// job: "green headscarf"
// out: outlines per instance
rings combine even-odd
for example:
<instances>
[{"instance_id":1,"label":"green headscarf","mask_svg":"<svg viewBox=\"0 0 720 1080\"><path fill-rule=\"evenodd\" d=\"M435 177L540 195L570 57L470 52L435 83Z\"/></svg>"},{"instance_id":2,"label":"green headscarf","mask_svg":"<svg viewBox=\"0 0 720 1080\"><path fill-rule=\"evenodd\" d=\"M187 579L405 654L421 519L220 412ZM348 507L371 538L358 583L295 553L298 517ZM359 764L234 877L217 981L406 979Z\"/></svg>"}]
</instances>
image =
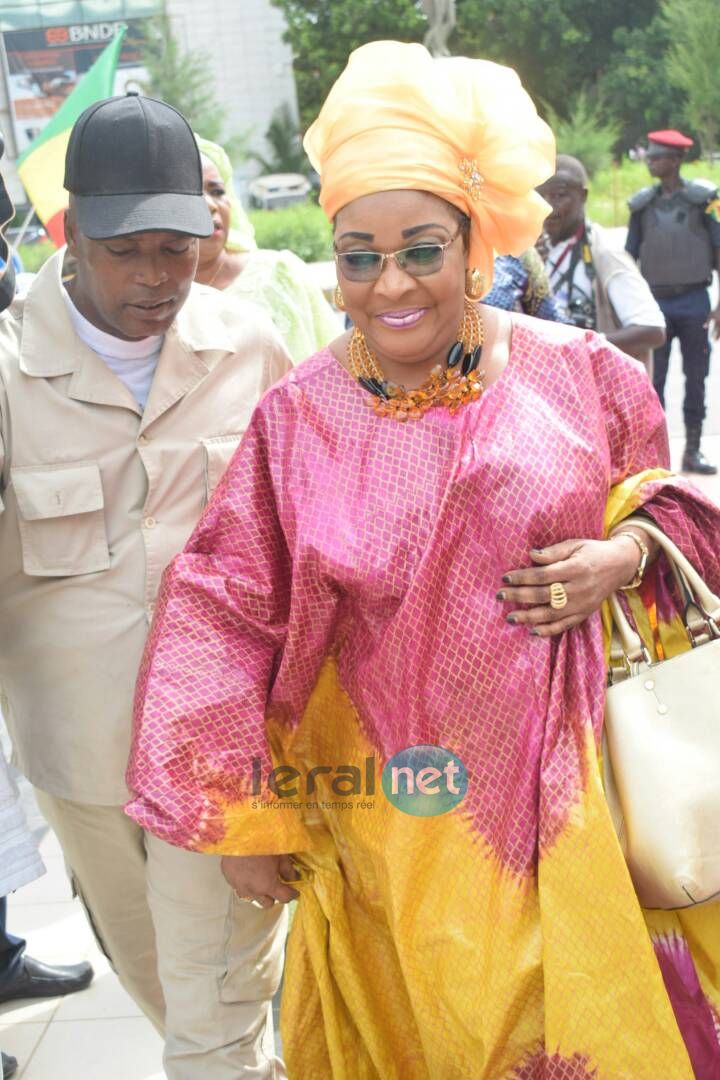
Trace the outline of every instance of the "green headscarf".
<instances>
[{"instance_id":1,"label":"green headscarf","mask_svg":"<svg viewBox=\"0 0 720 1080\"><path fill-rule=\"evenodd\" d=\"M232 165L226 152L220 145L202 138L196 134L195 138L201 154L208 158L216 167L225 187L230 205L230 226L224 249L233 252L242 252L255 251L257 247L253 228L234 190Z\"/></svg>"}]
</instances>

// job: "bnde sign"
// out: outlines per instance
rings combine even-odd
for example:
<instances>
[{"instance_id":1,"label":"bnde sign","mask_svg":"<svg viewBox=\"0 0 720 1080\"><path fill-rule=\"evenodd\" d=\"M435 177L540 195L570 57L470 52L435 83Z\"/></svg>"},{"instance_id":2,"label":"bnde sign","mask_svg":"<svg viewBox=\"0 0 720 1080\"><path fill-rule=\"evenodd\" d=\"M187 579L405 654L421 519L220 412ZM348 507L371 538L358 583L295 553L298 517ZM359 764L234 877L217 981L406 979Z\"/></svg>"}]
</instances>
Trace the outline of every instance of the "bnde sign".
<instances>
[{"instance_id":1,"label":"bnde sign","mask_svg":"<svg viewBox=\"0 0 720 1080\"><path fill-rule=\"evenodd\" d=\"M50 27L45 32L46 45L59 47L64 45L77 44L97 43L104 44L113 39L126 24L121 21L80 24L68 26Z\"/></svg>"},{"instance_id":2,"label":"bnde sign","mask_svg":"<svg viewBox=\"0 0 720 1080\"><path fill-rule=\"evenodd\" d=\"M428 744L421 744L401 750L388 760L382 771L382 787L388 801L400 811L415 816L436 816L447 812L459 804L465 797L468 785L467 771L461 760L446 748Z\"/></svg>"},{"instance_id":3,"label":"bnde sign","mask_svg":"<svg viewBox=\"0 0 720 1080\"><path fill-rule=\"evenodd\" d=\"M69 29L70 42L75 43L100 42L107 42L114 38L125 24L121 22L107 22L91 24L72 25Z\"/></svg>"}]
</instances>

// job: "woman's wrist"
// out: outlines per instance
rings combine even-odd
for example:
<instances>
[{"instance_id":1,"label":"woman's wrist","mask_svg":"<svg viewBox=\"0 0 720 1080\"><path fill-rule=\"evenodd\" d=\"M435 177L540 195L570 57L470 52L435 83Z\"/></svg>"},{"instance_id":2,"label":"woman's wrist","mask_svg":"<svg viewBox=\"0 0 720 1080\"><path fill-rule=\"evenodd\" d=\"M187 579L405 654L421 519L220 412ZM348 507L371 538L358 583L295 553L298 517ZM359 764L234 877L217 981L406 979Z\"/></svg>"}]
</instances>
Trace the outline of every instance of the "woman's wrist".
<instances>
[{"instance_id":1,"label":"woman's wrist","mask_svg":"<svg viewBox=\"0 0 720 1080\"><path fill-rule=\"evenodd\" d=\"M614 534L608 537L608 543L611 543L615 556L616 568L612 591L620 590L627 585L636 577L641 559L640 551L634 541L629 535Z\"/></svg>"},{"instance_id":2,"label":"woman's wrist","mask_svg":"<svg viewBox=\"0 0 720 1080\"><path fill-rule=\"evenodd\" d=\"M625 580L618 585L620 589L638 587L641 583L648 566L653 562L657 555L658 549L658 543L640 526L634 525L623 527L622 522L608 537L608 541L613 541L617 546L624 545L628 553L628 565L633 568Z\"/></svg>"}]
</instances>

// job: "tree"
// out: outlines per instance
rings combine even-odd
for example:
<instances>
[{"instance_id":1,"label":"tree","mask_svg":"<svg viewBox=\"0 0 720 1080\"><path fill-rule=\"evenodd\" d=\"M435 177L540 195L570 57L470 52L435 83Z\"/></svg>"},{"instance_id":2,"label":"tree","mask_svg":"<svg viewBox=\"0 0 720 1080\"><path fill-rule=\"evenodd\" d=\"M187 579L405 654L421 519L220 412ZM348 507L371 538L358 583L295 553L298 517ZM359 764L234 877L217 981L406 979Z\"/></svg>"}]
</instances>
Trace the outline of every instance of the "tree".
<instances>
[{"instance_id":1,"label":"tree","mask_svg":"<svg viewBox=\"0 0 720 1080\"><path fill-rule=\"evenodd\" d=\"M448 42L452 54L486 58L514 67L542 110L549 106L559 120L571 124L577 93L584 90L590 117L594 116L602 101L603 122L614 121L619 127L616 152L635 144L651 128L679 124L685 100L668 81L664 62L669 43L667 24L660 18L661 3L676 4L673 0L558 0L455 0L456 28ZM292 47L303 129L314 119L328 91L345 64L349 53L364 42L386 38L407 41L422 41L428 24L422 13L435 7L426 0L374 0L373 4L349 0L271 0L284 13L288 28L285 37ZM697 5L711 7L717 0L697 0ZM694 6L696 0L679 0L677 6Z\"/></svg>"},{"instance_id":2,"label":"tree","mask_svg":"<svg viewBox=\"0 0 720 1080\"><path fill-rule=\"evenodd\" d=\"M535 100L548 102L561 116L567 116L568 96L584 88L593 93L602 74L613 62L616 49L614 33L618 27L641 27L647 24L658 10L658 0L635 0L631 5L625 0L485 0L456 0L457 26L451 45L453 52L492 59L508 64L518 71L526 87Z\"/></svg>"},{"instance_id":3,"label":"tree","mask_svg":"<svg viewBox=\"0 0 720 1080\"><path fill-rule=\"evenodd\" d=\"M310 173L311 166L304 152L296 120L289 106L285 103L275 111L265 136L265 140L272 152L269 158L253 151L248 155L261 165L265 173Z\"/></svg>"},{"instance_id":4,"label":"tree","mask_svg":"<svg viewBox=\"0 0 720 1080\"><path fill-rule=\"evenodd\" d=\"M690 125L698 132L704 152L709 156L717 147L720 122L720 81L717 74L718 57L720 53L720 24L716 0L663 0L662 12L667 24L671 43L667 59L667 72L669 80L686 94L685 115Z\"/></svg>"},{"instance_id":5,"label":"tree","mask_svg":"<svg viewBox=\"0 0 720 1080\"><path fill-rule=\"evenodd\" d=\"M578 158L582 162L590 176L611 164L614 146L619 136L619 125L613 121L607 120L602 105L598 102L592 100L586 90L582 90L573 98L567 121L559 116L549 106L547 119L555 134L558 153L568 154Z\"/></svg>"},{"instance_id":6,"label":"tree","mask_svg":"<svg viewBox=\"0 0 720 1080\"><path fill-rule=\"evenodd\" d=\"M167 102L184 115L196 133L209 140L219 142L222 137L226 116L226 109L218 103L210 71L209 57L201 50L182 51L172 31L168 16L158 16L150 21L145 44L141 52L141 61L147 72L147 79L142 85L143 92ZM224 146L232 159L246 156L248 135L234 135L224 140Z\"/></svg>"},{"instance_id":7,"label":"tree","mask_svg":"<svg viewBox=\"0 0 720 1080\"><path fill-rule=\"evenodd\" d=\"M303 131L314 120L330 88L345 67L349 53L362 44L377 40L421 41L427 28L427 23L415 0L375 0L371 3L354 0L271 0L283 12L287 25L285 39L292 48L301 124Z\"/></svg>"},{"instance_id":8,"label":"tree","mask_svg":"<svg viewBox=\"0 0 720 1080\"><path fill-rule=\"evenodd\" d=\"M626 149L644 141L649 130L683 127L686 97L669 84L665 59L670 45L669 28L659 12L645 27L618 27L613 34L615 49L614 55L598 82L598 92L605 104L608 112L620 125L620 134L617 149Z\"/></svg>"}]
</instances>

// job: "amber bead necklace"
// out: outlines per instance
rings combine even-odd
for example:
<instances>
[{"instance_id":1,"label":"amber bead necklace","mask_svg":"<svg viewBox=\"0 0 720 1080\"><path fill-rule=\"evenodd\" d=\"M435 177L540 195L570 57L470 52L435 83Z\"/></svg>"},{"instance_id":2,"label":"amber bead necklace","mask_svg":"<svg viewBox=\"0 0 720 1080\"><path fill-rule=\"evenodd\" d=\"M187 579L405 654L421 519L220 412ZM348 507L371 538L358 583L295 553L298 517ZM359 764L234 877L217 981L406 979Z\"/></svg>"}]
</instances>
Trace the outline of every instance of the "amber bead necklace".
<instances>
[{"instance_id":1,"label":"amber bead necklace","mask_svg":"<svg viewBox=\"0 0 720 1080\"><path fill-rule=\"evenodd\" d=\"M484 388L484 373L478 370L484 337L482 320L475 305L466 300L457 340L449 350L445 369L439 364L433 367L427 380L418 388L410 389L386 379L376 359L368 347L362 332L354 328L348 348L348 360L351 373L372 396L368 403L378 415L402 422L412 419L419 419L432 407L443 406L453 413L462 405L480 398Z\"/></svg>"}]
</instances>

